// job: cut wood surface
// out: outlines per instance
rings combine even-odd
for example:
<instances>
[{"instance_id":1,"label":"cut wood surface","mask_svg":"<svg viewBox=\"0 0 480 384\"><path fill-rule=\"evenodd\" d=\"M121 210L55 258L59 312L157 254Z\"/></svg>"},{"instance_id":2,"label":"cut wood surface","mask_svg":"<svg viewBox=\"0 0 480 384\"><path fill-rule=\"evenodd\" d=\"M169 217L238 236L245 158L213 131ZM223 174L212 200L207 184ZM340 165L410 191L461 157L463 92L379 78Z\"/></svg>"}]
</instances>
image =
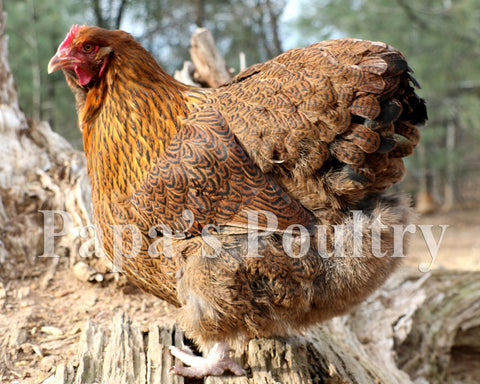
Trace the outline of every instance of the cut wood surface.
<instances>
[{"instance_id":1,"label":"cut wood surface","mask_svg":"<svg viewBox=\"0 0 480 384\"><path fill-rule=\"evenodd\" d=\"M403 270L393 276L384 287L371 297L350 315L334 319L311 329L305 335L290 338L252 339L244 350L233 351L236 361L247 369L248 377L223 376L205 378L205 384L348 383L371 384L447 383L452 382L475 383L480 371L478 360L480 353L479 327L480 323L480 272L466 274L446 271L425 274ZM169 345L184 346L181 331L153 323L149 328L143 330L131 322L123 312L113 319L108 328L96 327L94 323L88 323L83 333L78 359L74 362L58 366L55 374L43 383L48 384L86 383L90 382L127 384L134 383L186 383L194 381L167 374L169 367L175 363L168 350Z\"/></svg>"}]
</instances>

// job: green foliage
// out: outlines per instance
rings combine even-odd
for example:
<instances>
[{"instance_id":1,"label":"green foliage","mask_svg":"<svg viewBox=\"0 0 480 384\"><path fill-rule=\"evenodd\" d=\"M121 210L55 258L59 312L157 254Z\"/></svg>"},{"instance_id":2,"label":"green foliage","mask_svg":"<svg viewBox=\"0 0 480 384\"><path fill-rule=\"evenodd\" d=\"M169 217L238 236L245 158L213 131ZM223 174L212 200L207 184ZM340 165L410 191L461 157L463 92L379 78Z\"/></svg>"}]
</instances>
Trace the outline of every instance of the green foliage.
<instances>
[{"instance_id":1,"label":"green foliage","mask_svg":"<svg viewBox=\"0 0 480 384\"><path fill-rule=\"evenodd\" d=\"M480 35L480 15L478 11L478 2L473 0L458 0L454 1L432 0L420 2L412 0L385 0L379 1L357 0L326 0L315 3L304 0L306 12L302 12L298 24L310 41L318 35L323 38L327 32L331 36L350 35L356 37L388 42L405 53L422 84L426 84L423 95L436 98L447 96L458 81L470 79L480 73L480 67L474 62L480 56L480 47L475 43ZM321 32L316 34L315 30Z\"/></svg>"},{"instance_id":2,"label":"green foliage","mask_svg":"<svg viewBox=\"0 0 480 384\"><path fill-rule=\"evenodd\" d=\"M184 61L189 59L188 49L190 44L190 39L197 26L201 26L209 28L221 53L225 58L229 66L239 69L239 52L245 52L247 59L247 63L252 64L266 60L280 53L282 49L278 36L279 32L275 30L278 26L278 19L282 12L287 0L249 0L245 1L233 0L187 0L143 0L136 3L131 9L135 19L142 20L144 24L143 29L137 36L142 43L153 53L164 68L170 72L181 67Z\"/></svg>"},{"instance_id":3,"label":"green foliage","mask_svg":"<svg viewBox=\"0 0 480 384\"><path fill-rule=\"evenodd\" d=\"M46 70L49 59L55 52L58 45L63 39L72 22L68 15L73 14L77 8L72 4L59 4L58 0L12 0L4 2L4 9L7 13L7 33L9 37L9 61L16 80L20 104L25 111L27 115L37 120L48 120L60 132L76 146L81 146L80 135L76 122L76 115L73 96L68 88L61 73L49 76Z\"/></svg>"},{"instance_id":4,"label":"green foliage","mask_svg":"<svg viewBox=\"0 0 480 384\"><path fill-rule=\"evenodd\" d=\"M48 61L72 24L92 24L110 28L121 28L129 31L148 49L152 52L163 67L170 73L182 66L184 60L189 59L190 38L197 25L208 27L212 32L221 52L226 58L228 64L239 70L239 52L245 52L248 65L265 60L279 53L282 49L279 39L278 25L286 0L136 0L90 0L82 3L72 0L6 0L4 6L8 14L7 31L10 37L10 63L18 85L20 105L31 118L49 121L54 129L71 141L77 148L81 148L81 137L78 128L73 96L65 83L62 73L47 75L46 70Z\"/></svg>"}]
</instances>

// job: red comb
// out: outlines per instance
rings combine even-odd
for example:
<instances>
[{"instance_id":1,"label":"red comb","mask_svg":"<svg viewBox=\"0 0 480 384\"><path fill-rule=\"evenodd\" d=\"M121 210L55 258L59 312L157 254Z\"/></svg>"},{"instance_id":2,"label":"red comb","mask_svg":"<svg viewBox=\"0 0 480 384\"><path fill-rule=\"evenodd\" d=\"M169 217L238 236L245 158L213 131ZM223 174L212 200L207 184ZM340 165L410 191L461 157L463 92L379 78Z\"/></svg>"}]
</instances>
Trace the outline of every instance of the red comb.
<instances>
[{"instance_id":1,"label":"red comb","mask_svg":"<svg viewBox=\"0 0 480 384\"><path fill-rule=\"evenodd\" d=\"M61 50L67 48L72 42L77 33L81 27L78 25L73 25L67 35L65 39L61 44L58 49L59 50Z\"/></svg>"}]
</instances>

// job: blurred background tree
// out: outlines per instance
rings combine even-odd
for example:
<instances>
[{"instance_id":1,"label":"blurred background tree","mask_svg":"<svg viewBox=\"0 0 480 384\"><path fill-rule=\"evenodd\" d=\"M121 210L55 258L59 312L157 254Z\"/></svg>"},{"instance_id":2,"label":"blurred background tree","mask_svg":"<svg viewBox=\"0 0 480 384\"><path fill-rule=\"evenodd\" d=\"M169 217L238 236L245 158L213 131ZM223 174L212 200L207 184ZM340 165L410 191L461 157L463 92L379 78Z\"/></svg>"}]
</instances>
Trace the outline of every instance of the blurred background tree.
<instances>
[{"instance_id":1,"label":"blurred background tree","mask_svg":"<svg viewBox=\"0 0 480 384\"><path fill-rule=\"evenodd\" d=\"M81 148L81 139L76 123L73 98L60 73L47 77L46 64L72 23L93 24L109 28L121 28L129 31L152 53L170 74L187 60L190 36L198 25L211 29L218 46L230 66L236 71L240 69L239 53L244 52L247 65L266 60L293 46L303 46L323 39L350 36L388 42L405 53L422 87L418 93L428 101L430 121L424 130L419 150L408 161L409 175L401 188L441 203L449 210L459 202L478 201L480 158L480 68L478 64L480 53L480 10L477 0L429 0L422 2L411 0L248 0L89 0L80 5L75 0L6 0L4 6L8 14L7 32L10 36L10 60L18 83L20 101L27 114L37 120L48 120L54 129L69 139L76 148Z\"/></svg>"},{"instance_id":2,"label":"blurred background tree","mask_svg":"<svg viewBox=\"0 0 480 384\"><path fill-rule=\"evenodd\" d=\"M48 76L45 65L65 36L65 32L70 26L79 7L75 5L73 1L60 2L56 0L6 0L4 4L4 10L8 13L7 32L9 39L9 59L16 81L21 106L29 117L36 120L46 120L76 146L81 145L79 132L76 126L75 107L71 93L65 87L65 81L63 76Z\"/></svg>"}]
</instances>

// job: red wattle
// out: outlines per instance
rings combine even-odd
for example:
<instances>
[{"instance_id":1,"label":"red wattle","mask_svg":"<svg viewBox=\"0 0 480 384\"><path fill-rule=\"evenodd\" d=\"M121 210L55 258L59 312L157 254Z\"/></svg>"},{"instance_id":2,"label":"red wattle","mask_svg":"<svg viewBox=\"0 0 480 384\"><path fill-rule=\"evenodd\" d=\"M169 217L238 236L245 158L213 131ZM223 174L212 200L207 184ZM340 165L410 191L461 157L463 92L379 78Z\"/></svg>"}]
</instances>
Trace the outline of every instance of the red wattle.
<instances>
[{"instance_id":1,"label":"red wattle","mask_svg":"<svg viewBox=\"0 0 480 384\"><path fill-rule=\"evenodd\" d=\"M88 84L91 80L93 76L89 73L85 71L80 67L76 65L74 69L78 79L80 85L83 85L81 86Z\"/></svg>"}]
</instances>

